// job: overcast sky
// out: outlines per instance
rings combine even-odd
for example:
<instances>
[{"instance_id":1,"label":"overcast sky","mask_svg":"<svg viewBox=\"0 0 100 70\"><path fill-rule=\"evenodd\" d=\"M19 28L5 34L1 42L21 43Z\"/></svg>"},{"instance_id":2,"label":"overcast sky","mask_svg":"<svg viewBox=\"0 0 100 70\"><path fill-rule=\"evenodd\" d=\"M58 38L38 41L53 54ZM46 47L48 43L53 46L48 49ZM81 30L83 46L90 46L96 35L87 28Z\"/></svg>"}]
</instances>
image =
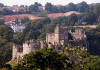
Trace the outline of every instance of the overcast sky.
<instances>
[{"instance_id":1,"label":"overcast sky","mask_svg":"<svg viewBox=\"0 0 100 70\"><path fill-rule=\"evenodd\" d=\"M44 5L48 2L50 2L56 5L58 4L62 4L65 5L71 2L75 3L79 3L83 1L85 1L90 4L91 3L100 3L100 0L0 0L0 3L4 3L6 5L11 5L9 6L14 5L27 5L34 4L34 2L38 2Z\"/></svg>"}]
</instances>

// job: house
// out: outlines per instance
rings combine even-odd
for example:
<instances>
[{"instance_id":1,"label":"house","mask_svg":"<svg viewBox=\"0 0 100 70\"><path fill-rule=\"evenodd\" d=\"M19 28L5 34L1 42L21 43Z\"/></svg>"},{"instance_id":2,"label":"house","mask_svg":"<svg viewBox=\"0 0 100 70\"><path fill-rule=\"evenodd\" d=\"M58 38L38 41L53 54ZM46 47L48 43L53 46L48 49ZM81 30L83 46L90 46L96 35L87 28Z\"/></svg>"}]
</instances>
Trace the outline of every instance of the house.
<instances>
[{"instance_id":1,"label":"house","mask_svg":"<svg viewBox=\"0 0 100 70\"><path fill-rule=\"evenodd\" d=\"M12 29L13 29L14 33L20 32L24 32L23 31L25 28L25 24L20 24L22 23L18 24L13 23L9 25Z\"/></svg>"}]
</instances>

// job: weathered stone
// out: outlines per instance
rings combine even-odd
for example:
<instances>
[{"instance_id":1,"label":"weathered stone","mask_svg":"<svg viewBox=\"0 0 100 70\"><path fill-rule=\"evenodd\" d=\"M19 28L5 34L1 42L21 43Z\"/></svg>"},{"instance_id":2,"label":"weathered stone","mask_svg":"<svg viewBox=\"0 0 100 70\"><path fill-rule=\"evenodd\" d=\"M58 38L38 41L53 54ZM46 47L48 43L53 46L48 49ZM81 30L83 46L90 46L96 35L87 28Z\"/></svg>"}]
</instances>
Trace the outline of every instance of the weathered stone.
<instances>
[{"instance_id":1,"label":"weathered stone","mask_svg":"<svg viewBox=\"0 0 100 70\"><path fill-rule=\"evenodd\" d=\"M86 38L85 31L84 33L82 29L76 29L75 32L70 31L69 32L67 28L60 27L58 24L55 29L54 33L47 33L46 36L46 41L38 41L36 44L33 40L27 41L24 43L23 42L23 46L18 46L14 44L13 47L12 57L13 61L15 59L17 59L17 61L21 60L25 54L29 54L30 52L38 50L44 47L45 46L49 47L50 48L51 47L57 51L60 51L62 47L62 45L70 43L72 44L73 47L73 45L84 46L84 42L86 45ZM74 40L70 41L68 39L68 33L70 33L72 35L73 39Z\"/></svg>"}]
</instances>

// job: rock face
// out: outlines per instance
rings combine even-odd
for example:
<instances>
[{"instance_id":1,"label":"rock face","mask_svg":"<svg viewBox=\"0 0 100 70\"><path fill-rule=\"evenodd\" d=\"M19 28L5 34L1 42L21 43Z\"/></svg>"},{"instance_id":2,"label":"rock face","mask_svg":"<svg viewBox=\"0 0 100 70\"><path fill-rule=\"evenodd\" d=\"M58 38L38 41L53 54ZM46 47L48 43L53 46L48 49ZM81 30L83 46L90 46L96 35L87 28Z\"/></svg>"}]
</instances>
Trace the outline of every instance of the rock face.
<instances>
[{"instance_id":1,"label":"rock face","mask_svg":"<svg viewBox=\"0 0 100 70\"><path fill-rule=\"evenodd\" d=\"M45 46L54 48L56 51L60 51L63 45L66 44L70 43L74 45L83 46L84 46L84 42L83 44L84 41L86 45L86 38L85 31L84 33L82 29L76 29L73 33L72 31L68 31L68 29L66 28L61 27L58 25L57 25L54 31L54 33L47 33L46 36L46 41L42 41L44 40L35 42L33 40L27 41L25 43L24 42L22 46L18 46L14 44L13 46L12 59L13 60L17 59L17 61L18 61L23 58L24 55L27 54L28 54L33 51L38 50L44 47ZM68 33L70 33L73 39L73 40L70 41L68 38Z\"/></svg>"}]
</instances>

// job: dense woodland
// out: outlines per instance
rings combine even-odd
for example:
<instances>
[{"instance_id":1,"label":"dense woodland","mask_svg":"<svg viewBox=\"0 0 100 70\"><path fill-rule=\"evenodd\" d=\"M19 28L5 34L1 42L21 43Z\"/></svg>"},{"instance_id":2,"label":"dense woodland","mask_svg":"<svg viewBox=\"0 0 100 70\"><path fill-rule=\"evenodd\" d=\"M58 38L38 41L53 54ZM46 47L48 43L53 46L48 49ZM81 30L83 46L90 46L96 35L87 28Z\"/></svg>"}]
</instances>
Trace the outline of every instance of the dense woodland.
<instances>
[{"instance_id":1,"label":"dense woodland","mask_svg":"<svg viewBox=\"0 0 100 70\"><path fill-rule=\"evenodd\" d=\"M50 3L48 3L45 5L46 9L45 11L40 11L37 6L41 6L41 4L37 3L34 4L29 7L29 11L23 13L36 13L40 14L55 13L73 11L78 11L84 13L80 15L71 14L73 15L66 17L61 17L54 19L47 18L36 20L29 20L25 21L26 26L25 30L21 33L14 33L13 30L6 25L4 23L4 19L0 15L0 68L2 68L5 70L12 70L10 69L17 70L100 70L100 44L99 46L100 40L100 4L88 4L85 2L81 2L83 3L75 4L71 3L65 6L60 6L62 7L58 8L54 5ZM58 24L65 27L69 26L69 27L73 26L84 25L85 24L81 24L84 22L86 23L85 25L99 25L98 26L96 29L86 28L84 28L85 33L86 32L88 44L87 51L86 49L82 50L80 47L76 46L72 49L74 50L70 50L70 45L68 44L63 46L61 52L57 52L51 48L44 47L44 48L39 50L35 52L31 52L30 54L24 56L24 57L20 63L12 66L8 64L7 64L11 59L12 55L11 57L12 51L11 51L13 43L15 43L19 45L22 45L22 43L28 40L33 39L36 41L39 40L45 40L46 33L50 32L54 32L53 31L55 27L57 23ZM15 14L15 13L6 9L4 9L1 15L5 15L10 14ZM0 7L5 5L1 4L0 3ZM18 11L17 14L19 13ZM24 18L23 21L24 23Z\"/></svg>"},{"instance_id":2,"label":"dense woodland","mask_svg":"<svg viewBox=\"0 0 100 70\"><path fill-rule=\"evenodd\" d=\"M26 9L26 11L21 10L16 12L13 12L13 11L6 8L7 6L1 3L0 2L0 7L4 7L3 11L0 11L0 15L4 15L13 14L17 14L30 13L36 13L34 14L38 13L36 14L41 15L43 16L47 14L48 13L63 13L71 11L74 11L85 12L89 10L93 11L94 10L100 6L100 3L96 3L95 5L95 3L91 4L87 4L87 3L83 1L83 2L76 4L72 3L68 3L70 4L64 6L60 5L54 5L51 3L49 3L45 4L44 8L45 6L45 10L38 9L40 8L38 7L43 5L41 4L37 2L36 2L28 7L28 6L23 5L19 6L22 7Z\"/></svg>"}]
</instances>

